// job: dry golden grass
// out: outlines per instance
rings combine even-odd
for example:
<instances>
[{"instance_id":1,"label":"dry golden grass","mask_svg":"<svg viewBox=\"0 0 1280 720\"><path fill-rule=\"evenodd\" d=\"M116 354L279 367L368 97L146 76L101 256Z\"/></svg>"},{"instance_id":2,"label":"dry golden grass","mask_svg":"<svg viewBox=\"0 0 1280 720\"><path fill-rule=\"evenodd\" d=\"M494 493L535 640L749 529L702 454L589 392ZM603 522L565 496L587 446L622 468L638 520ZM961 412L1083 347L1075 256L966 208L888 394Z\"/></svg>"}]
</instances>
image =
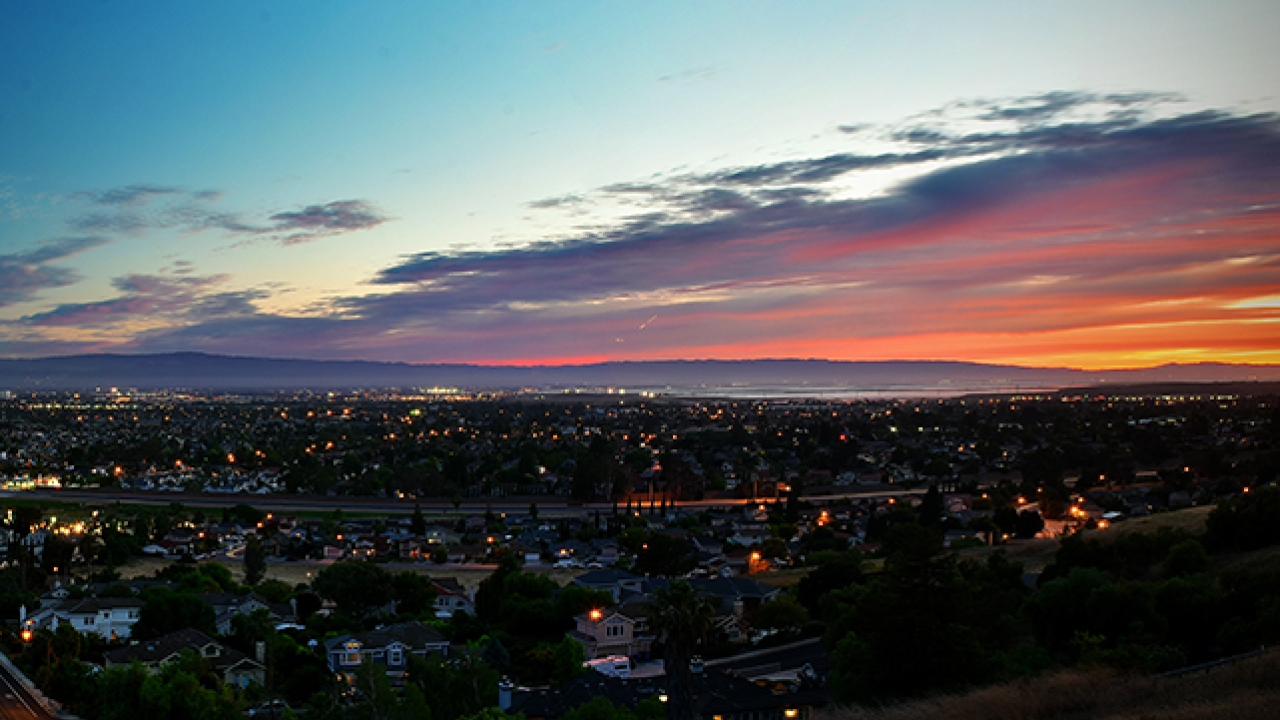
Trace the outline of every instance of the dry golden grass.
<instances>
[{"instance_id":1,"label":"dry golden grass","mask_svg":"<svg viewBox=\"0 0 1280 720\"><path fill-rule=\"evenodd\" d=\"M1162 528L1178 529L1198 534L1205 530L1205 522L1213 507L1196 507L1183 510L1161 513L1118 523L1106 529L1086 531L1086 537L1108 542L1122 535L1137 532L1153 533ZM993 548L985 547L966 549L959 552L959 556L982 559L998 549L1003 549L1011 560L1022 563L1028 572L1040 572L1053 562L1059 544L1057 539L1035 539L1027 541L1017 541Z\"/></svg>"},{"instance_id":2,"label":"dry golden grass","mask_svg":"<svg viewBox=\"0 0 1280 720\"><path fill-rule=\"evenodd\" d=\"M1230 570L1246 570L1255 572L1280 569L1280 546L1276 546L1253 551L1214 556L1214 568L1216 572L1224 572Z\"/></svg>"},{"instance_id":3,"label":"dry golden grass","mask_svg":"<svg viewBox=\"0 0 1280 720\"><path fill-rule=\"evenodd\" d=\"M777 587L787 588L796 585L810 572L811 568L805 567L797 567L793 568L784 568L761 573L753 574L751 578L765 584Z\"/></svg>"},{"instance_id":4,"label":"dry golden grass","mask_svg":"<svg viewBox=\"0 0 1280 720\"><path fill-rule=\"evenodd\" d=\"M1280 717L1280 653L1273 652L1203 673L1168 679L1148 677L1125 677L1108 670L1066 671L976 690L962 695L941 696L884 707L849 706L829 708L815 715L815 720L1202 720L1225 718L1233 720L1262 720Z\"/></svg>"},{"instance_id":5,"label":"dry golden grass","mask_svg":"<svg viewBox=\"0 0 1280 720\"><path fill-rule=\"evenodd\" d=\"M408 570L440 578L448 577L457 579L463 586L473 590L491 573L493 569L429 564L387 564L386 569L396 572ZM266 578L283 581L291 585L310 582L313 576L327 565L316 562L284 562L267 564ZM119 569L123 579L143 579L153 577L155 572L169 565L173 561L147 557L138 557ZM546 575L563 587L575 577L587 571L578 569L530 568L529 571ZM214 561L224 563L232 572L233 577L239 582L243 582L243 563L232 561Z\"/></svg>"},{"instance_id":6,"label":"dry golden grass","mask_svg":"<svg viewBox=\"0 0 1280 720\"><path fill-rule=\"evenodd\" d=\"M1207 518L1215 506L1202 506L1151 515L1147 517L1128 520L1116 524L1104 530L1092 531L1101 539L1113 538L1131 532L1153 532L1163 527L1185 530L1194 533L1204 532Z\"/></svg>"}]
</instances>

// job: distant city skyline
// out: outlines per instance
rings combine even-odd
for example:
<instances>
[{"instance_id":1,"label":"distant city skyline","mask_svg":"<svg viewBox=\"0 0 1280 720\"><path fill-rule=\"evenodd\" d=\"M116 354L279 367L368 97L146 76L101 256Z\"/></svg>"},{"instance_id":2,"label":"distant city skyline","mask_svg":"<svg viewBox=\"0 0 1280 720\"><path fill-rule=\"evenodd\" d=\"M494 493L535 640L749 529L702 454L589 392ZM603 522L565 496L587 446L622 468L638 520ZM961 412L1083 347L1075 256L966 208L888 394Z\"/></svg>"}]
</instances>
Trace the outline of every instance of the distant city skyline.
<instances>
[{"instance_id":1,"label":"distant city skyline","mask_svg":"<svg viewBox=\"0 0 1280 720\"><path fill-rule=\"evenodd\" d=\"M1280 5L1266 2L985 2L764 2L527 4L236 2L189 6L157 2L6 4L0 17L0 357L192 351L267 357L496 364L559 364L622 360L800 358L843 360L950 360L1099 369L1183 362L1280 363L1280 43Z\"/></svg>"}]
</instances>

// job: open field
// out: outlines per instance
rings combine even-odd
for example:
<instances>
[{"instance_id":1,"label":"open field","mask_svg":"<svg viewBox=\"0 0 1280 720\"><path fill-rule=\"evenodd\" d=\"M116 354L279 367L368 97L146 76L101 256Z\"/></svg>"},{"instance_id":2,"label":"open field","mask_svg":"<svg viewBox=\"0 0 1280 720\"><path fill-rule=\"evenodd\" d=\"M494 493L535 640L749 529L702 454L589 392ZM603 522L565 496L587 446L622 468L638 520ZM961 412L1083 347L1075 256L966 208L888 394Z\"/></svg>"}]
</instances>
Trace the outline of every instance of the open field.
<instances>
[{"instance_id":1,"label":"open field","mask_svg":"<svg viewBox=\"0 0 1280 720\"><path fill-rule=\"evenodd\" d=\"M1163 527L1185 530L1194 533L1202 533L1205 528L1205 522L1213 507L1206 506L1155 514L1147 517L1123 521L1105 529L1086 531L1086 537L1098 539L1107 542L1125 534L1136 532L1154 532ZM960 557L984 558L996 550L1003 549L1011 560L1023 563L1027 572L1039 572L1052 563L1058 548L1058 540L1049 537L1025 541L1015 541L1005 545L994 547L972 548L960 551Z\"/></svg>"},{"instance_id":2,"label":"open field","mask_svg":"<svg viewBox=\"0 0 1280 720\"><path fill-rule=\"evenodd\" d=\"M1274 651L1236 663L1176 678L1127 677L1108 670L1065 671L984 688L964 694L942 696L878 708L856 706L829 708L814 714L815 720L983 720L994 718L1012 720L1137 720L1145 718L1168 720L1268 720L1276 717L1280 702L1280 652Z\"/></svg>"},{"instance_id":3,"label":"open field","mask_svg":"<svg viewBox=\"0 0 1280 720\"><path fill-rule=\"evenodd\" d=\"M413 564L387 563L382 566L389 571L397 572L406 570L423 573L437 578L454 578L467 588L473 589L493 571L493 567L423 564ZM268 562L266 578L278 580L293 585L310 582L311 578L330 563L314 561L310 562ZM169 565L173 561L154 558L136 558L120 569L123 579L150 578L157 571ZM579 569L537 568L525 568L548 576L562 586L567 584L575 577L588 571ZM237 581L243 581L243 564L235 561L209 561L225 563Z\"/></svg>"},{"instance_id":4,"label":"open field","mask_svg":"<svg viewBox=\"0 0 1280 720\"><path fill-rule=\"evenodd\" d=\"M1178 528L1197 533L1204 530L1205 520L1213 508L1202 507L1154 515L1117 524L1104 530L1090 531L1088 536L1106 541L1130 532L1153 532L1162 527ZM961 557L983 558L995 550L1003 549L1011 560L1022 562L1028 572L1039 572L1052 562L1058 547L1057 539L1038 539L1029 541L1018 541L994 548L973 548L960 551ZM436 577L454 577L467 588L474 588L492 572L493 567L425 564L389 563L383 566L392 571L412 570ZM326 563L315 561L301 562L273 562L268 564L267 577L292 584L307 583L314 574L325 567ZM135 558L119 570L125 579L149 577L172 561L154 558ZM1280 563L1280 547L1273 550L1221 558L1220 568L1239 564L1275 566ZM788 568L756 575L752 578L767 584L783 587L794 586L808 573L809 568ZM587 570L527 567L526 570L547 575L562 586ZM227 565L238 580L243 577L242 564L234 561L218 561Z\"/></svg>"}]
</instances>

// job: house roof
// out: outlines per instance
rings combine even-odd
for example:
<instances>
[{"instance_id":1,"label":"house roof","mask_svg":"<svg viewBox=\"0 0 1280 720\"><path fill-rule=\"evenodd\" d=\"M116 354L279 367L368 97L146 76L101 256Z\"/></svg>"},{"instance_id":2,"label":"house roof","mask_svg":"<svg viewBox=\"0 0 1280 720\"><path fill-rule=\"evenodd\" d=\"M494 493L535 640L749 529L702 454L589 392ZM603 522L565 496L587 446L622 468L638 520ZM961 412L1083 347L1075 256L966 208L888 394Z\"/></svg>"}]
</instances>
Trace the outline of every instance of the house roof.
<instances>
[{"instance_id":1,"label":"house roof","mask_svg":"<svg viewBox=\"0 0 1280 720\"><path fill-rule=\"evenodd\" d=\"M641 577L626 571L614 568L607 568L589 572L574 578L573 583L585 586L611 586L623 582L639 580Z\"/></svg>"},{"instance_id":2,"label":"house roof","mask_svg":"<svg viewBox=\"0 0 1280 720\"><path fill-rule=\"evenodd\" d=\"M617 608L606 608L601 611L601 617L593 622L600 623L605 623L614 617L619 617L628 622L635 623L635 617ZM590 611L576 616L578 618L590 619Z\"/></svg>"},{"instance_id":3,"label":"house roof","mask_svg":"<svg viewBox=\"0 0 1280 720\"><path fill-rule=\"evenodd\" d=\"M89 598L63 601L59 607L59 611L68 614L95 614L102 610L106 610L126 608L141 608L144 604L142 600L135 598L119 598L109 597L107 598Z\"/></svg>"},{"instance_id":4,"label":"house roof","mask_svg":"<svg viewBox=\"0 0 1280 720\"><path fill-rule=\"evenodd\" d=\"M738 577L722 578L695 579L690 580L691 585L701 594L725 598L765 598L780 593L779 588L761 583L747 578Z\"/></svg>"},{"instance_id":5,"label":"house roof","mask_svg":"<svg viewBox=\"0 0 1280 720\"><path fill-rule=\"evenodd\" d=\"M421 650L433 646L447 645L447 640L436 629L416 621L409 621L359 633L338 636L326 641L325 646L328 652L340 651L344 644L353 639L366 648L384 648L397 641L415 650Z\"/></svg>"},{"instance_id":6,"label":"house roof","mask_svg":"<svg viewBox=\"0 0 1280 720\"><path fill-rule=\"evenodd\" d=\"M464 586L455 578L437 578L432 581L439 591L443 591L449 594L467 596L467 592Z\"/></svg>"},{"instance_id":7,"label":"house roof","mask_svg":"<svg viewBox=\"0 0 1280 720\"><path fill-rule=\"evenodd\" d=\"M252 601L264 606L268 605L267 601L262 597L254 593L242 595L226 592L199 593L201 599L220 611L241 606Z\"/></svg>"},{"instance_id":8,"label":"house roof","mask_svg":"<svg viewBox=\"0 0 1280 720\"><path fill-rule=\"evenodd\" d=\"M216 670L220 671L242 663L262 667L260 664L240 651L217 642L203 632L190 628L186 628L154 639L108 651L104 655L108 665L127 664L135 660L148 664L161 662L187 648L199 651L211 644L216 645L220 653L213 657L203 655Z\"/></svg>"}]
</instances>

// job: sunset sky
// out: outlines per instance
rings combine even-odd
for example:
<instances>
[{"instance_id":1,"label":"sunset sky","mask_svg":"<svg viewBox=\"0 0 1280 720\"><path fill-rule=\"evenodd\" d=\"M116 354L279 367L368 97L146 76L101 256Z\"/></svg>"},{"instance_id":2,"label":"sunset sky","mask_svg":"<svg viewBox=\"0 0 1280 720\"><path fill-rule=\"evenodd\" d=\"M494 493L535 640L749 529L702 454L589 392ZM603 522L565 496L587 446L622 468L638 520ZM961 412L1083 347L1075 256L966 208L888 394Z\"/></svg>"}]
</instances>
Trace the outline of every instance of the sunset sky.
<instances>
[{"instance_id":1,"label":"sunset sky","mask_svg":"<svg viewBox=\"0 0 1280 720\"><path fill-rule=\"evenodd\" d=\"M273 357L511 364L710 358L946 359L1096 369L1207 361L1280 364L1280 2L1253 2L750 2L100 2L0 3L0 357L188 350Z\"/></svg>"}]
</instances>

